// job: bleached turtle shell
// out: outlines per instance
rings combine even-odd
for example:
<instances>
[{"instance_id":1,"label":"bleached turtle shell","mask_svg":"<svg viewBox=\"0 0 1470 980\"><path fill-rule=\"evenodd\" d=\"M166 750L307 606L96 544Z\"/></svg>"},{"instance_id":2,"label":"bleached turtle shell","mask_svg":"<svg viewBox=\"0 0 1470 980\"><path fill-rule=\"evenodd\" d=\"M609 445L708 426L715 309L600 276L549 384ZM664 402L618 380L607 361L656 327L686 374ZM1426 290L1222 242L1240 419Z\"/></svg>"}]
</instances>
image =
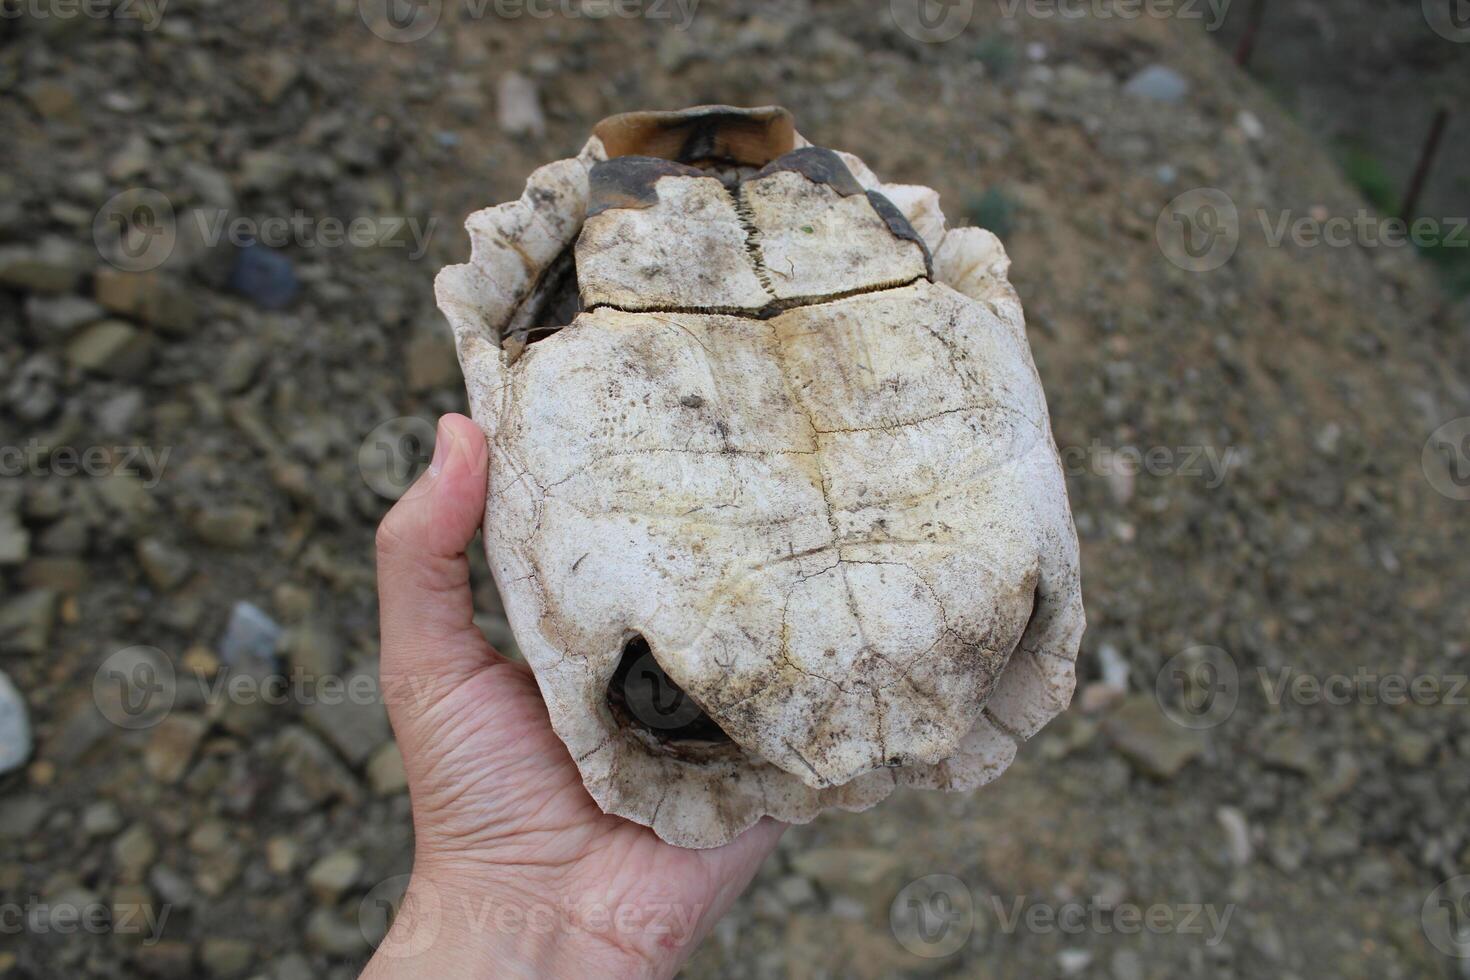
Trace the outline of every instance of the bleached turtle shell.
<instances>
[{"instance_id":1,"label":"bleached turtle shell","mask_svg":"<svg viewBox=\"0 0 1470 980\"><path fill-rule=\"evenodd\" d=\"M1083 620L1076 541L1046 407L1000 241L983 229L947 229L932 189L880 183L857 157L807 145L783 109L714 107L605 119L579 156L535 170L521 199L471 215L472 261L440 272L437 299L455 330L473 412L492 450L484 542L515 636L541 687L553 723L598 804L686 847L720 846L764 815L804 823L827 807L868 808L900 785L961 791L989 782L1010 764L1018 745L1069 704Z\"/></svg>"}]
</instances>

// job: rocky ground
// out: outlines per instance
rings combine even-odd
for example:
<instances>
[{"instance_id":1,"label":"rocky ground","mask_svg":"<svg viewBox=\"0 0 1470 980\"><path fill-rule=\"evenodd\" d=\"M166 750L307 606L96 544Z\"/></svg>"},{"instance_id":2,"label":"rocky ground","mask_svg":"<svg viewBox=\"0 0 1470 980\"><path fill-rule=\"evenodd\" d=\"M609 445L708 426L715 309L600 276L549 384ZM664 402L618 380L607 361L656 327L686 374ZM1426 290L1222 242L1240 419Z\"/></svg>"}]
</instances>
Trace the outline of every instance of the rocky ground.
<instances>
[{"instance_id":1,"label":"rocky ground","mask_svg":"<svg viewBox=\"0 0 1470 980\"><path fill-rule=\"evenodd\" d=\"M349 977L370 952L375 901L400 889L413 849L401 768L383 712L371 696L224 697L214 681L294 672L370 689L377 655L371 542L375 523L427 452L423 419L465 407L447 329L431 304L432 274L468 251L459 223L469 210L517 195L530 168L576 151L593 121L618 110L712 102L786 104L811 139L860 152L880 176L939 188L953 223L983 223L1004 235L1068 470L1089 611L1077 705L1030 744L1001 781L973 796L903 793L874 810L797 827L687 970L689 977L1094 976L1470 977L1448 931L1469 917L1470 831L1469 673L1465 430L1437 428L1470 414L1470 307L1449 299L1411 249L1273 239L1277 219L1352 217L1365 204L1322 149L1191 23L1010 17L986 3L953 39L931 44L899 30L886 3L700 3L686 30L665 18L497 16L494 5L446 2L436 28L414 42L377 36L351 1L270 5L138 0L101 17L36 2L0 23L0 464L0 761L0 976ZM475 564L486 632L510 645L492 582ZM228 218L263 240L299 214L278 248L240 246Z\"/></svg>"}]
</instances>

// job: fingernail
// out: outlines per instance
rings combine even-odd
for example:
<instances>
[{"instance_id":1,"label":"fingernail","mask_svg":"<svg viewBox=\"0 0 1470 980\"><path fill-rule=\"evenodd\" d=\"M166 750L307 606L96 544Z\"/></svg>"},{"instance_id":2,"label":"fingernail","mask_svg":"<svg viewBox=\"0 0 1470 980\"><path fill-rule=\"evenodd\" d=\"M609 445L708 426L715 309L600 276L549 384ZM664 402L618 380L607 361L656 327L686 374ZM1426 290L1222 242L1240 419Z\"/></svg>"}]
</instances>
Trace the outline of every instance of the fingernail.
<instances>
[{"instance_id":1,"label":"fingernail","mask_svg":"<svg viewBox=\"0 0 1470 980\"><path fill-rule=\"evenodd\" d=\"M455 438L451 430L446 427L441 419L437 425L434 451L428 470L431 476L437 476L448 457Z\"/></svg>"}]
</instances>

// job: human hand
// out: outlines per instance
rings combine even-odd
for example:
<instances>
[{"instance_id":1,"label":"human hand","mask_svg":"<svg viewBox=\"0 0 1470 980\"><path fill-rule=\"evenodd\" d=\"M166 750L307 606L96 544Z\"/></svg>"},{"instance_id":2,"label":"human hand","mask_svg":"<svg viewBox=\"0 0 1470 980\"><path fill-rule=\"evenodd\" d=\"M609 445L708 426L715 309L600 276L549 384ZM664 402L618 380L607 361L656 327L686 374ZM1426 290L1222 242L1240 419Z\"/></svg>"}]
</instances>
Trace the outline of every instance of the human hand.
<instances>
[{"instance_id":1,"label":"human hand","mask_svg":"<svg viewBox=\"0 0 1470 980\"><path fill-rule=\"evenodd\" d=\"M723 848L690 851L664 843L649 828L601 812L584 788L575 764L552 729L532 672L496 654L475 625L466 550L480 524L486 502L488 450L480 429L462 415L441 418L431 466L383 519L377 538L381 633L381 681L409 781L416 841L415 867L397 919L362 976L366 978L550 976L669 977L750 881L785 827L766 819Z\"/></svg>"}]
</instances>

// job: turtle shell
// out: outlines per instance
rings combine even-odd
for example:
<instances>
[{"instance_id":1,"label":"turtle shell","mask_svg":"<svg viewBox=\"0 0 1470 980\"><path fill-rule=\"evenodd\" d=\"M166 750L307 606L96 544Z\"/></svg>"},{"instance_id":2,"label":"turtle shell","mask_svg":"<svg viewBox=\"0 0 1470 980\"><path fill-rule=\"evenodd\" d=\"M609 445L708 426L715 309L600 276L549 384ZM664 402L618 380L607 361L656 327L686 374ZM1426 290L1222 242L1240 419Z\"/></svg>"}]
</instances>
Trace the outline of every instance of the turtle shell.
<instances>
[{"instance_id":1,"label":"turtle shell","mask_svg":"<svg viewBox=\"0 0 1470 980\"><path fill-rule=\"evenodd\" d=\"M456 331L473 410L492 448L485 547L519 645L536 674L553 722L598 804L684 846L719 846L764 815L805 822L827 807L865 808L900 786L970 789L999 775L1022 742L1069 702L1083 621L1075 537L1046 408L1000 242L980 229L946 230L932 190L880 184L857 158L805 143L783 110L718 107L614 117L601 123L581 155L537 170L521 200L471 216L472 262L442 271L437 296Z\"/></svg>"}]
</instances>

